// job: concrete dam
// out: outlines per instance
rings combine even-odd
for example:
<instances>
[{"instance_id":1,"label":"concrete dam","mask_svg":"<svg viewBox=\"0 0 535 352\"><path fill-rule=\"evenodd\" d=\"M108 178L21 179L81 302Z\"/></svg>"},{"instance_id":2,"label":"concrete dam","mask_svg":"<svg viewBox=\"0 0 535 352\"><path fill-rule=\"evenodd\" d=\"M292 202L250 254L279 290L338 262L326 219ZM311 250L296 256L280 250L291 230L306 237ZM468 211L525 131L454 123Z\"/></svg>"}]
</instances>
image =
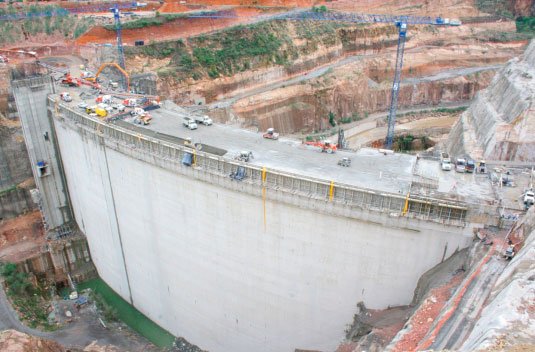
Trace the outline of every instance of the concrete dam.
<instances>
[{"instance_id":1,"label":"concrete dam","mask_svg":"<svg viewBox=\"0 0 535 352\"><path fill-rule=\"evenodd\" d=\"M73 220L87 237L93 261L101 278L119 294L152 320L176 336L181 336L205 350L242 352L255 351L334 350L351 324L359 301L374 309L410 303L420 275L472 242L472 223L468 206L464 203L428 196L373 189L253 163L244 163L227 156L186 147L180 138L142 128L130 128L124 123L108 123L92 117L72 105L59 101L51 77L43 76L12 82L32 162L43 205L43 213L48 222L57 224L69 217L66 206L71 208ZM410 171L414 157L376 154L385 160L397 158ZM229 178L230 173L241 171L246 176L240 181ZM182 162L186 154L194 160L190 167ZM353 173L360 167L354 160Z\"/></svg>"}]
</instances>

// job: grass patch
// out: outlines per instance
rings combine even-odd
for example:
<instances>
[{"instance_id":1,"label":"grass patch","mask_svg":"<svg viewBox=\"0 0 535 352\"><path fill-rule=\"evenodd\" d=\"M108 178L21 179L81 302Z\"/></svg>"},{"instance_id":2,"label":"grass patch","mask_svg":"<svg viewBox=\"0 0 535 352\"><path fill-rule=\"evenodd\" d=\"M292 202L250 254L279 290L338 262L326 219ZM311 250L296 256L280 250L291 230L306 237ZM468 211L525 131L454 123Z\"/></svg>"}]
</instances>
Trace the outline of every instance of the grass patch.
<instances>
[{"instance_id":1,"label":"grass patch","mask_svg":"<svg viewBox=\"0 0 535 352\"><path fill-rule=\"evenodd\" d=\"M0 8L0 18L3 16L15 16L25 14L27 18L19 20L0 20L0 44L16 43L26 40L28 36L33 36L39 34L51 35L60 33L66 38L73 39L77 38L87 31L95 22L94 19L83 16L71 15L65 10L59 7L52 5L48 5L44 6L36 5L25 6L21 8L16 8L10 5L5 8Z\"/></svg>"},{"instance_id":2,"label":"grass patch","mask_svg":"<svg viewBox=\"0 0 535 352\"><path fill-rule=\"evenodd\" d=\"M2 196L9 193L14 191L17 190L17 186L16 185L12 185L12 186L6 189L0 191L0 196Z\"/></svg>"},{"instance_id":3,"label":"grass patch","mask_svg":"<svg viewBox=\"0 0 535 352\"><path fill-rule=\"evenodd\" d=\"M56 326L48 323L48 309L50 305L49 301L50 297L46 288L39 284L35 286L30 282L28 274L19 271L16 264L12 263L5 263L0 268L0 274L4 277L7 288L7 295L10 297L14 307L19 314L19 318L31 328L39 328L48 331L56 330Z\"/></svg>"},{"instance_id":4,"label":"grass patch","mask_svg":"<svg viewBox=\"0 0 535 352\"><path fill-rule=\"evenodd\" d=\"M146 338L157 346L162 348L171 347L175 339L175 337L164 329L159 326L141 313L116 293L101 279L93 279L78 285L79 291L90 287L93 292L97 306L101 305L105 310L103 312L104 315L108 314L111 320L117 318Z\"/></svg>"}]
</instances>

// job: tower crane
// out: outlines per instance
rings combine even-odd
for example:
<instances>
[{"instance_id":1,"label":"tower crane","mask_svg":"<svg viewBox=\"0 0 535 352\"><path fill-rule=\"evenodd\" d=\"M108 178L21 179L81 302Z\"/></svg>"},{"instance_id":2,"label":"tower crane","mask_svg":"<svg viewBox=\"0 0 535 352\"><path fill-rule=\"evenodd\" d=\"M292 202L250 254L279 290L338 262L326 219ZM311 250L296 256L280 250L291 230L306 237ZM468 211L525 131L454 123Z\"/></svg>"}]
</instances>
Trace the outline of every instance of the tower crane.
<instances>
[{"instance_id":1,"label":"tower crane","mask_svg":"<svg viewBox=\"0 0 535 352\"><path fill-rule=\"evenodd\" d=\"M396 57L394 77L392 85L388 117L388 129L385 141L385 148L390 149L392 148L396 118L398 100L403 62L404 49L406 38L408 25L418 25L457 26L461 25L461 21L448 19L418 16L394 15L360 14L329 11L293 11L277 15L271 16L265 19L304 21L310 20L315 21L333 21L355 23L389 23L398 26L398 37ZM186 16L192 18L233 18L240 17L229 13L219 12L217 13L200 13Z\"/></svg>"},{"instance_id":2,"label":"tower crane","mask_svg":"<svg viewBox=\"0 0 535 352\"><path fill-rule=\"evenodd\" d=\"M125 70L125 66L124 51L122 40L122 31L120 17L120 13L119 8L116 3L115 7L114 7L110 9L112 12L114 16L116 35L117 46L118 56L118 63L120 67L124 70Z\"/></svg>"}]
</instances>

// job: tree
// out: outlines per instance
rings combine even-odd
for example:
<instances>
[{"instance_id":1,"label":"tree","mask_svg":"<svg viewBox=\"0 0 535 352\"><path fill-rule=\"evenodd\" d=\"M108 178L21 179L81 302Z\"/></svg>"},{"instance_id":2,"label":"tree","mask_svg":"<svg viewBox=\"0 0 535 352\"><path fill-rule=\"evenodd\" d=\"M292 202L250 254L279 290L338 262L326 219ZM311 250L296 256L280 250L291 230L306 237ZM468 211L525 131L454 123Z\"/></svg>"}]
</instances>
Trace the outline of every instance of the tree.
<instances>
[{"instance_id":1,"label":"tree","mask_svg":"<svg viewBox=\"0 0 535 352\"><path fill-rule=\"evenodd\" d=\"M334 113L331 111L330 110L328 117L329 115L329 122L333 127L336 126L335 117L336 117Z\"/></svg>"}]
</instances>

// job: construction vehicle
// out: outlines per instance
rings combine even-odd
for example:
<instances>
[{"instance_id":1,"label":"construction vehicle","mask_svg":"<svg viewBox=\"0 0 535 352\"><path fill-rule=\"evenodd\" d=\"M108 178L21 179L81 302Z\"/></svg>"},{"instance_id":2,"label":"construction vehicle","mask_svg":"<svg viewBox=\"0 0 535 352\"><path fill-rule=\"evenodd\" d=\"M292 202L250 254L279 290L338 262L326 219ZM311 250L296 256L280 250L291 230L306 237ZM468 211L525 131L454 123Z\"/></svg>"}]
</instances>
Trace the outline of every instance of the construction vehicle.
<instances>
[{"instance_id":1,"label":"construction vehicle","mask_svg":"<svg viewBox=\"0 0 535 352\"><path fill-rule=\"evenodd\" d=\"M534 204L535 204L535 194L533 190L531 188L524 193L523 200L524 205L526 209L527 209Z\"/></svg>"},{"instance_id":2,"label":"construction vehicle","mask_svg":"<svg viewBox=\"0 0 535 352\"><path fill-rule=\"evenodd\" d=\"M0 63L6 63L6 65L9 61L9 59L7 57L0 55Z\"/></svg>"},{"instance_id":3,"label":"construction vehicle","mask_svg":"<svg viewBox=\"0 0 535 352\"><path fill-rule=\"evenodd\" d=\"M112 99L111 95L100 95L102 96L98 96L95 101L97 102L95 103L101 103L110 104L112 103Z\"/></svg>"},{"instance_id":4,"label":"construction vehicle","mask_svg":"<svg viewBox=\"0 0 535 352\"><path fill-rule=\"evenodd\" d=\"M139 104L137 104L137 99L133 98L127 98L129 99L125 99L122 104L127 107L135 107Z\"/></svg>"},{"instance_id":5,"label":"construction vehicle","mask_svg":"<svg viewBox=\"0 0 535 352\"><path fill-rule=\"evenodd\" d=\"M60 93L60 96L61 100L65 101L66 102L71 102L72 100L72 98L68 92L64 92Z\"/></svg>"},{"instance_id":6,"label":"construction vehicle","mask_svg":"<svg viewBox=\"0 0 535 352\"><path fill-rule=\"evenodd\" d=\"M213 123L212 119L205 115L201 115L203 116L195 116L194 118L196 122L202 124L206 126L209 126L213 124Z\"/></svg>"},{"instance_id":7,"label":"construction vehicle","mask_svg":"<svg viewBox=\"0 0 535 352\"><path fill-rule=\"evenodd\" d=\"M338 161L338 165L344 167L350 167L351 165L351 159L347 157L344 157Z\"/></svg>"},{"instance_id":8,"label":"construction vehicle","mask_svg":"<svg viewBox=\"0 0 535 352\"><path fill-rule=\"evenodd\" d=\"M505 259L510 260L514 257L515 253L515 246L510 241L509 244L507 248L504 253L504 255Z\"/></svg>"},{"instance_id":9,"label":"construction vehicle","mask_svg":"<svg viewBox=\"0 0 535 352\"><path fill-rule=\"evenodd\" d=\"M263 138L269 139L276 140L279 138L279 133L275 132L274 128L268 128L266 132L266 133L263 134Z\"/></svg>"},{"instance_id":10,"label":"construction vehicle","mask_svg":"<svg viewBox=\"0 0 535 352\"><path fill-rule=\"evenodd\" d=\"M198 128L198 126L194 119L193 119L189 117L185 117L183 120L183 125L189 129L192 130L194 130Z\"/></svg>"},{"instance_id":11,"label":"construction vehicle","mask_svg":"<svg viewBox=\"0 0 535 352\"><path fill-rule=\"evenodd\" d=\"M88 71L82 71L80 74L80 78L85 79L92 82L95 82L95 76L92 72Z\"/></svg>"},{"instance_id":12,"label":"construction vehicle","mask_svg":"<svg viewBox=\"0 0 535 352\"><path fill-rule=\"evenodd\" d=\"M128 74L122 67L115 63L111 62L112 63L105 63L100 66L94 77L96 83L97 81L98 83L98 78L102 71L107 67L113 67L117 69L124 77L125 81L125 90L128 92L130 89L130 85L129 76Z\"/></svg>"},{"instance_id":13,"label":"construction vehicle","mask_svg":"<svg viewBox=\"0 0 535 352\"><path fill-rule=\"evenodd\" d=\"M131 115L135 117L133 121L137 124L148 125L152 119L152 116L143 109L139 107L135 107L130 113Z\"/></svg>"},{"instance_id":14,"label":"construction vehicle","mask_svg":"<svg viewBox=\"0 0 535 352\"><path fill-rule=\"evenodd\" d=\"M108 112L104 109L98 106L91 106L86 108L86 113L91 114L95 114L100 117L106 117L108 114Z\"/></svg>"},{"instance_id":15,"label":"construction vehicle","mask_svg":"<svg viewBox=\"0 0 535 352\"><path fill-rule=\"evenodd\" d=\"M321 152L325 152L329 154L335 153L337 150L337 145L328 140L323 140L325 141L308 141L304 144L320 148Z\"/></svg>"},{"instance_id":16,"label":"construction vehicle","mask_svg":"<svg viewBox=\"0 0 535 352\"><path fill-rule=\"evenodd\" d=\"M478 163L478 172L481 173L486 173L487 169L486 167L486 163L485 160L480 160Z\"/></svg>"},{"instance_id":17,"label":"construction vehicle","mask_svg":"<svg viewBox=\"0 0 535 352\"><path fill-rule=\"evenodd\" d=\"M243 161L244 162L248 162L252 159L254 158L252 151L242 151L235 156L235 160Z\"/></svg>"},{"instance_id":18,"label":"construction vehicle","mask_svg":"<svg viewBox=\"0 0 535 352\"><path fill-rule=\"evenodd\" d=\"M71 73L66 73L61 81L61 84L65 86L74 87L79 87L80 85L79 80L74 80L70 74Z\"/></svg>"}]
</instances>

